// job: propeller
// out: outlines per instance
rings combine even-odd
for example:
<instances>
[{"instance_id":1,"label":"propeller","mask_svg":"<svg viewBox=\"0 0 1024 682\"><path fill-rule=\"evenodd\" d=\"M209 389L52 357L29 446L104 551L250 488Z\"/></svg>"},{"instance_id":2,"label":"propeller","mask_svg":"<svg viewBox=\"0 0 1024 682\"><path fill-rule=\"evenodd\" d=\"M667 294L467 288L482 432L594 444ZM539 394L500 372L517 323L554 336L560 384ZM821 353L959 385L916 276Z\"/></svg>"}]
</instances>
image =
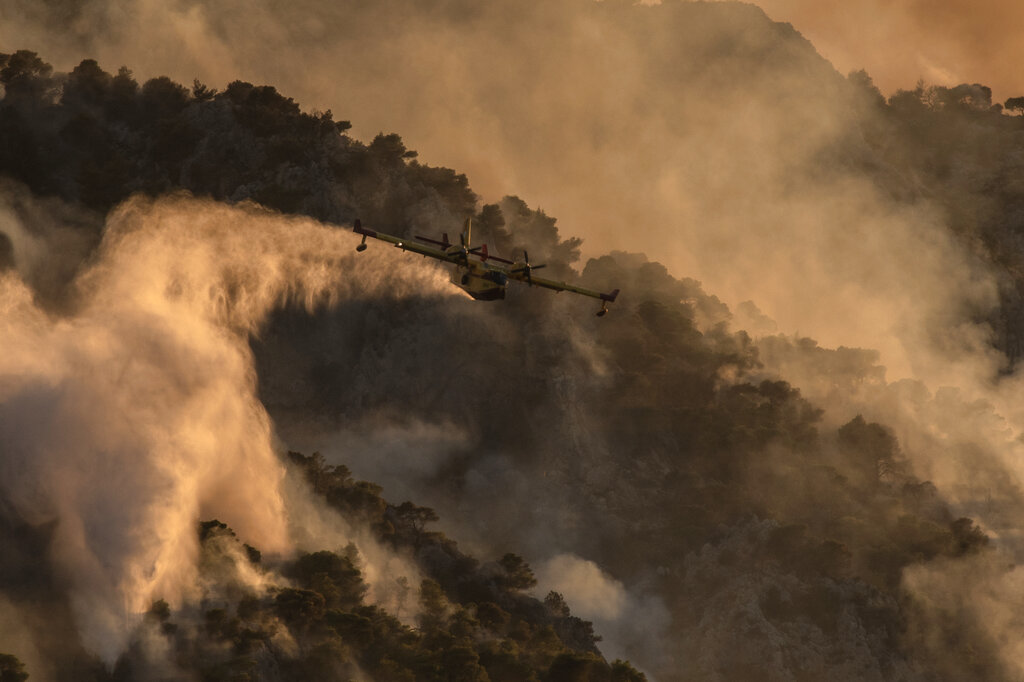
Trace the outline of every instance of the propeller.
<instances>
[{"instance_id":1,"label":"propeller","mask_svg":"<svg viewBox=\"0 0 1024 682\"><path fill-rule=\"evenodd\" d=\"M481 262L486 263L486 262L490 256L487 247L486 242L480 246L470 249L470 253L478 256L481 260Z\"/></svg>"},{"instance_id":2,"label":"propeller","mask_svg":"<svg viewBox=\"0 0 1024 682\"><path fill-rule=\"evenodd\" d=\"M538 269L546 267L546 264L536 265L530 265L528 253L524 248L524 262L516 268L513 268L511 272L516 273L524 273L527 281L529 285L532 285L532 271Z\"/></svg>"},{"instance_id":3,"label":"propeller","mask_svg":"<svg viewBox=\"0 0 1024 682\"><path fill-rule=\"evenodd\" d=\"M475 247L471 246L467 238L467 234L464 230L460 235L461 248L455 253L464 261L468 261L468 255L475 255L479 257L484 264L490 258L502 259L495 257L489 255L486 243L480 245Z\"/></svg>"},{"instance_id":4,"label":"propeller","mask_svg":"<svg viewBox=\"0 0 1024 682\"><path fill-rule=\"evenodd\" d=\"M453 254L454 255L462 260L464 264L468 262L469 251L464 244L454 251Z\"/></svg>"}]
</instances>

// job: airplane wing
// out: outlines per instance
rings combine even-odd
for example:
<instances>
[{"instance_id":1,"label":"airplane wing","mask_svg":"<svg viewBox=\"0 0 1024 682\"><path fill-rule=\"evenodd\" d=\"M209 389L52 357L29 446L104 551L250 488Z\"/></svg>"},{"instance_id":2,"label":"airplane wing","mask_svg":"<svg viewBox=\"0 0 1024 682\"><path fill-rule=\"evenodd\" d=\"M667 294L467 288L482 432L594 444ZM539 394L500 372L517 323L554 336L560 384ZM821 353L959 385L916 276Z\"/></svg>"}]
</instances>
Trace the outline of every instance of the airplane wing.
<instances>
[{"instance_id":1,"label":"airplane wing","mask_svg":"<svg viewBox=\"0 0 1024 682\"><path fill-rule=\"evenodd\" d=\"M365 249L365 241L368 236L392 244L405 251L410 251L421 255L456 264L464 264L466 259L461 250L452 251L444 250L406 239L397 237L362 227L361 222L357 219L352 230L357 233L363 235L363 241L356 249L361 250Z\"/></svg>"},{"instance_id":2,"label":"airplane wing","mask_svg":"<svg viewBox=\"0 0 1024 682\"><path fill-rule=\"evenodd\" d=\"M618 288L609 293L605 293L557 281L526 274L525 272L518 271L511 271L504 268L500 269L507 274L510 279L514 279L533 286L538 286L558 291L567 291L613 303L619 292Z\"/></svg>"},{"instance_id":3,"label":"airplane wing","mask_svg":"<svg viewBox=\"0 0 1024 682\"><path fill-rule=\"evenodd\" d=\"M542 266L535 266L531 269L528 265L517 264L515 268L506 268L499 266L487 265L488 268L502 273L510 279L516 280L531 286L535 285L557 291L566 291L598 299L602 301L600 310L596 313L598 317L603 317L608 311L608 304L615 301L619 293L620 289L615 289L609 293L605 293L549 279L533 276L531 270Z\"/></svg>"},{"instance_id":4,"label":"airplane wing","mask_svg":"<svg viewBox=\"0 0 1024 682\"><path fill-rule=\"evenodd\" d=\"M533 275L531 271L545 266L536 266L532 268L527 264L515 262L512 268L488 264L484 267L490 270L502 273L509 279L515 280L533 286L538 286L558 291L567 291L609 302L614 302L619 292L618 288L609 293L605 293Z\"/></svg>"}]
</instances>

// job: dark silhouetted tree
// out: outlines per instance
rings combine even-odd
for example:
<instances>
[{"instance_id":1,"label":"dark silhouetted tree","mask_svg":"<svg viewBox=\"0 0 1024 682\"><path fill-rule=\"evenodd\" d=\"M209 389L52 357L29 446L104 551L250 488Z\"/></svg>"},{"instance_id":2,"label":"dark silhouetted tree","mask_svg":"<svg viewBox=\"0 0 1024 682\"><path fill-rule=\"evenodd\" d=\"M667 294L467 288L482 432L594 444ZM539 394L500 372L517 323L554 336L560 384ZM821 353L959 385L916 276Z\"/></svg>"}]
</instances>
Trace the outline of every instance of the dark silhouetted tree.
<instances>
[{"instance_id":1,"label":"dark silhouetted tree","mask_svg":"<svg viewBox=\"0 0 1024 682\"><path fill-rule=\"evenodd\" d=\"M572 614L569 607L560 593L551 590L544 599L544 603L552 615L561 618L567 618Z\"/></svg>"},{"instance_id":2,"label":"dark silhouetted tree","mask_svg":"<svg viewBox=\"0 0 1024 682\"><path fill-rule=\"evenodd\" d=\"M504 571L504 581L507 588L514 590L524 590L535 586L537 583L536 579L530 567L524 559L518 555L511 553L507 553L498 562Z\"/></svg>"},{"instance_id":3,"label":"dark silhouetted tree","mask_svg":"<svg viewBox=\"0 0 1024 682\"><path fill-rule=\"evenodd\" d=\"M1024 96L1008 98L1004 103L1004 108L1008 110L1019 114L1024 112Z\"/></svg>"},{"instance_id":4,"label":"dark silhouetted tree","mask_svg":"<svg viewBox=\"0 0 1024 682\"><path fill-rule=\"evenodd\" d=\"M25 671L24 666L20 660L13 655L0 653L0 682L23 682L29 678L29 674Z\"/></svg>"},{"instance_id":5,"label":"dark silhouetted tree","mask_svg":"<svg viewBox=\"0 0 1024 682\"><path fill-rule=\"evenodd\" d=\"M93 107L101 112L109 97L113 82L113 77L101 69L96 61L91 59L85 59L70 72L64 85L61 100L62 104L78 109L86 107Z\"/></svg>"},{"instance_id":6,"label":"dark silhouetted tree","mask_svg":"<svg viewBox=\"0 0 1024 682\"><path fill-rule=\"evenodd\" d=\"M0 69L0 82L5 88L5 100L12 100L16 102L32 102L38 104L52 104L59 91L60 84L53 76L53 69L34 52L26 50L20 50L11 55L0 55L3 65Z\"/></svg>"},{"instance_id":7,"label":"dark silhouetted tree","mask_svg":"<svg viewBox=\"0 0 1024 682\"><path fill-rule=\"evenodd\" d=\"M880 424L867 422L859 415L838 430L840 447L863 483L874 484L878 482L882 474L892 468L899 453L897 441L890 431Z\"/></svg>"},{"instance_id":8,"label":"dark silhouetted tree","mask_svg":"<svg viewBox=\"0 0 1024 682\"><path fill-rule=\"evenodd\" d=\"M302 627L310 627L323 618L325 613L325 601L323 596L317 592L305 589L286 588L280 591L275 598L275 608L278 615L285 622Z\"/></svg>"},{"instance_id":9,"label":"dark silhouetted tree","mask_svg":"<svg viewBox=\"0 0 1024 682\"><path fill-rule=\"evenodd\" d=\"M150 80L143 84L140 93L140 102L145 113L153 121L169 118L177 114L187 106L191 100L189 90L165 76L161 76Z\"/></svg>"},{"instance_id":10,"label":"dark silhouetted tree","mask_svg":"<svg viewBox=\"0 0 1024 682\"><path fill-rule=\"evenodd\" d=\"M194 100L201 102L207 101L212 99L217 95L217 90L206 86L197 79L193 79L192 96Z\"/></svg>"},{"instance_id":11,"label":"dark silhouetted tree","mask_svg":"<svg viewBox=\"0 0 1024 682\"><path fill-rule=\"evenodd\" d=\"M355 549L351 544L345 557L328 551L321 551L301 555L288 569L285 574L296 581L302 587L315 591L323 597L327 608L350 610L361 604L367 588L362 579L362 572L354 565Z\"/></svg>"},{"instance_id":12,"label":"dark silhouetted tree","mask_svg":"<svg viewBox=\"0 0 1024 682\"><path fill-rule=\"evenodd\" d=\"M440 518L432 508L415 506L412 502L406 501L393 509L396 530L412 537L414 550L418 550L421 546L426 534L425 528L428 523L436 522Z\"/></svg>"}]
</instances>

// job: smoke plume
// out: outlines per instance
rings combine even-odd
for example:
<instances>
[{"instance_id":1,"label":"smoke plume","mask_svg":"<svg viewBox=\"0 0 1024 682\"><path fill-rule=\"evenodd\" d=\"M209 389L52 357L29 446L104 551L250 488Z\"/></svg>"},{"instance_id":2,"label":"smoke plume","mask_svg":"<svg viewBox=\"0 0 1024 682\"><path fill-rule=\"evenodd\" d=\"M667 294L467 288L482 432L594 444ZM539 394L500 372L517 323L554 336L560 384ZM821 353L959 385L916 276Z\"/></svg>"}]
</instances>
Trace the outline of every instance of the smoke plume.
<instances>
[{"instance_id":1,"label":"smoke plume","mask_svg":"<svg viewBox=\"0 0 1024 682\"><path fill-rule=\"evenodd\" d=\"M1000 99L1020 94L1022 84L1019 74L1010 65L1019 59L1019 46L1011 34L1001 28L1019 23L1022 17L1021 7L1015 3L993 0L977 3L969 3L952 0L924 5L912 2L863 2L855 5L835 2L809 2L802 0L762 0L759 4L774 20L789 22L798 27L839 70L845 72L866 68L887 93L921 80L942 85L954 85L965 82L982 82L992 87Z\"/></svg>"},{"instance_id":2,"label":"smoke plume","mask_svg":"<svg viewBox=\"0 0 1024 682\"><path fill-rule=\"evenodd\" d=\"M75 263L96 244L23 224L27 211L8 202L1 214L10 246L0 244L2 331L0 421L6 450L2 483L18 514L33 524L58 519L54 556L92 648L116 658L135 617L155 595L184 599L195 578L194 519L216 516L271 553L314 544L290 523L268 410L284 439L440 510L450 531L482 554L512 545L541 567L541 581L576 598L622 651L661 679L1014 677L1017 577L1004 566L1019 559L1021 388L1011 348L994 321L1012 316L1017 262L997 249L1016 244L1014 184L978 171L992 161L1009 125L978 87L970 97L921 89L886 103L865 73L843 78L792 25L772 23L758 7L729 3L418 3L202 3L11 3L0 17L0 43L36 48L67 70L83 58L220 87L234 79L282 83L310 109L344 111L358 137L393 129L426 158L467 171L487 202L514 193L558 217L561 234L583 236L588 262L584 282L622 287L622 299L602 327L579 316L577 301L512 291L503 307L480 308L453 296L435 269L409 267L375 248L356 261L342 255L349 238L306 220L182 198L134 199L109 216L102 242L80 274ZM372 175L366 195L332 194L331 216L388 204L399 223L440 229L472 197L465 186L456 201L384 191ZM573 252L546 214L506 198L488 237L546 236L554 254ZM949 51L891 59L940 83L970 67ZM892 35L920 17L913 7L888 9ZM623 621L649 624L654 644L629 641ZM944 138L930 113L964 123ZM405 148L394 139L388 160L404 165ZM50 252L71 253L67 265L48 266ZM968 600L950 588L972 580ZM1016 170L1011 153L994 165Z\"/></svg>"},{"instance_id":3,"label":"smoke plume","mask_svg":"<svg viewBox=\"0 0 1024 682\"><path fill-rule=\"evenodd\" d=\"M64 20L60 47L47 40L37 48L66 70L88 55L110 68L128 62L141 78L165 74L188 84L194 78L218 86L235 79L288 85L289 93L311 109L345 111L356 136L367 139L379 130L397 130L424 158L467 172L485 199L517 193L559 218L567 232L583 237L588 256L616 249L648 252L678 275L694 276L729 303L752 300L785 331L806 333L826 345L878 348L893 379L911 376L921 343L950 328L949 318L991 304L992 284L942 235L941 218L929 205L894 205L886 194L896 178L865 173L860 161L873 155L857 138L861 107L840 76L792 26L771 23L754 5L672 2L649 6L580 0L551 3L413 3L333 4L310 1L284 12L274 4L181 2L137 2L124 9L97 2L43 9L14 4L7 28L26 48L55 34L58 19ZM973 330L951 344L977 346Z\"/></svg>"}]
</instances>

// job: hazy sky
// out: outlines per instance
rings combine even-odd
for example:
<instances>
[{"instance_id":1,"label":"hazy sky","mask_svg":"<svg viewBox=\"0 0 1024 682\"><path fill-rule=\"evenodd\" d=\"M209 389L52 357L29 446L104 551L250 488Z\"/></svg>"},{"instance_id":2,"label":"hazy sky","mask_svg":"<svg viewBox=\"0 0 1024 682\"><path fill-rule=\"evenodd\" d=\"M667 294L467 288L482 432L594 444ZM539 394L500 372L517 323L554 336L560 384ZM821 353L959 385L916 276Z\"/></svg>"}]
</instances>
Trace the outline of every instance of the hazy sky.
<instances>
[{"instance_id":1,"label":"hazy sky","mask_svg":"<svg viewBox=\"0 0 1024 682\"><path fill-rule=\"evenodd\" d=\"M1003 102L1007 97L1024 95L1024 80L1020 68L1024 47L1019 38L1024 22L1024 3L1007 0L872 0L761 0L757 3L773 20L791 22L842 73L865 68L885 94L890 94L899 88L912 88L920 77L933 84L955 85L964 82L979 82L992 88L995 101Z\"/></svg>"}]
</instances>

